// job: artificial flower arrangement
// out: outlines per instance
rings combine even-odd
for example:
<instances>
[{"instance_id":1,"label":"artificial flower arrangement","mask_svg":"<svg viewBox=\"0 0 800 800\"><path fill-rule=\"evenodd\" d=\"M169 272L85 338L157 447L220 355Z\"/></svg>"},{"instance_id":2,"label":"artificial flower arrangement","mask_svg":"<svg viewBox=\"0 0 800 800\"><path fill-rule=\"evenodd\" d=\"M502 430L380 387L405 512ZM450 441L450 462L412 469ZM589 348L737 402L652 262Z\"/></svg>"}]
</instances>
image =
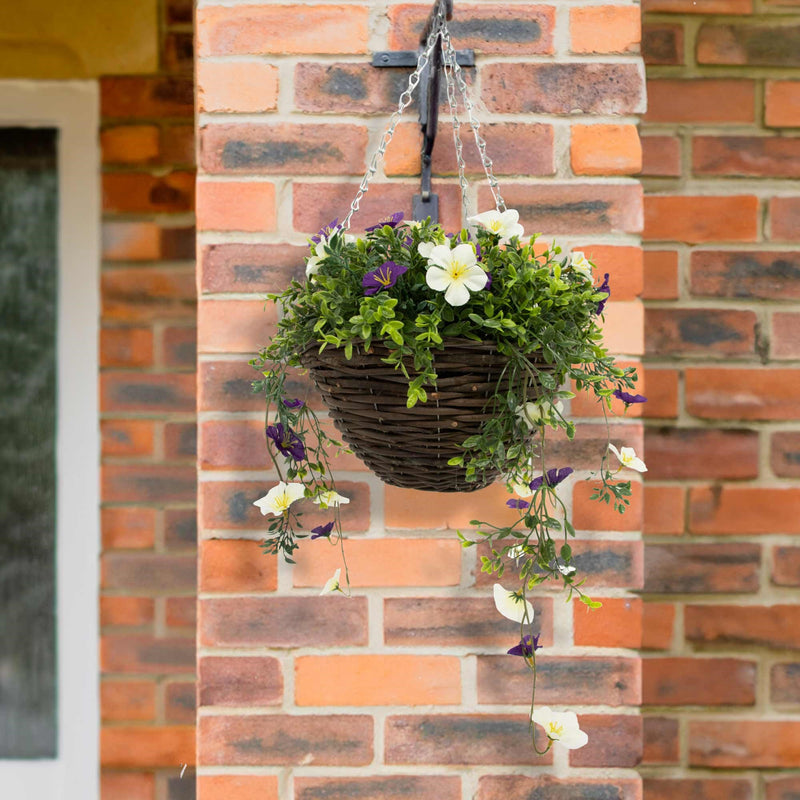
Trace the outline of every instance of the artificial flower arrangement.
<instances>
[{"instance_id":1,"label":"artificial flower arrangement","mask_svg":"<svg viewBox=\"0 0 800 800\"><path fill-rule=\"evenodd\" d=\"M309 368L318 386L323 384L319 359L332 351L342 366L331 384L355 394L369 407L373 426L358 418L349 428L337 401L322 393L345 440L370 465L370 441L358 439L365 431L375 441L394 434L389 451L399 464L407 456L415 471L425 458L432 458L436 474L448 474L446 489L462 491L487 485L499 476L513 496L505 504L519 513L511 525L472 520L476 539L457 533L465 548L486 541L490 554L482 557L482 571L502 577L510 562L516 565L518 586L510 591L496 582L493 595L498 613L520 624L520 641L507 653L523 658L535 677L538 637L532 634L533 608L526 595L544 581L552 578L590 607L600 606L582 591L569 540L576 535L557 487L574 472L568 465L550 466L545 445L550 431L561 429L572 439L576 428L564 411L564 402L574 396L567 386L594 394L608 410L615 396L627 405L646 401L634 391L636 370L617 366L603 345L600 323L610 292L608 277L594 286L592 264L579 251L565 257L558 246L535 247L536 235L526 239L516 211L502 209L468 218L469 227L450 235L432 221L405 221L399 212L367 228L364 237L351 236L334 221L311 239L304 282L295 281L282 293L268 295L281 308L277 335L252 363L264 376L253 385L267 400L266 439L279 481L256 505L270 518L264 551L283 555L289 562L301 539L323 539L342 548L342 565L321 591L351 593L338 508L350 500L337 492L328 457L347 447L324 428L316 412L287 389L293 368ZM482 380L488 387L477 429L460 431L439 413L447 394L441 367L449 351L465 344L489 349L495 364L489 378L469 376L472 391ZM422 445L447 437L449 456L405 453L400 413L383 409L383 391L369 377L378 367L382 377L401 387L405 408L425 411ZM622 469L647 470L632 449L609 443L594 478L600 482L592 497L624 512L631 494L630 481L617 478ZM548 736L545 752L555 741L571 749L587 742L574 713L531 706L532 719ZM302 499L330 511L330 520L309 530L303 524ZM383 480L406 486L403 469L393 474L391 464ZM476 401L455 397L455 405Z\"/></svg>"}]
</instances>

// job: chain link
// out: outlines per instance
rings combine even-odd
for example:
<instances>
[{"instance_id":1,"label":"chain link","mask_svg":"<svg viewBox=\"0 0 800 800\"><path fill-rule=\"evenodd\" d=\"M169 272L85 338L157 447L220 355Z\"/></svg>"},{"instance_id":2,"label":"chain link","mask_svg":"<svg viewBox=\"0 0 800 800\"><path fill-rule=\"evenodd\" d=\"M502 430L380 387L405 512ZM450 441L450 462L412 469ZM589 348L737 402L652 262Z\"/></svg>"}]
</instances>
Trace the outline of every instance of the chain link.
<instances>
[{"instance_id":1,"label":"chain link","mask_svg":"<svg viewBox=\"0 0 800 800\"><path fill-rule=\"evenodd\" d=\"M456 86L452 65L448 56L443 51L443 68L445 75L448 102L453 121L453 134L458 170L464 221L469 217L469 206L468 185L465 174L465 164L463 156L463 145L460 134L461 123L458 117L457 109Z\"/></svg>"}]
</instances>

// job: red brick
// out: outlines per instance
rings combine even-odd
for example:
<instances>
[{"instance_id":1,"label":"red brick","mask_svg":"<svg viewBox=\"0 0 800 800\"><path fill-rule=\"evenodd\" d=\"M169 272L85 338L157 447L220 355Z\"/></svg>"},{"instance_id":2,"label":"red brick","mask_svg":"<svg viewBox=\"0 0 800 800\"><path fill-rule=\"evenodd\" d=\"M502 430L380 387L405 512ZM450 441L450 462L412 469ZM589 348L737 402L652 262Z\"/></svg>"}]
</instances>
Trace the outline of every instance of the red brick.
<instances>
[{"instance_id":1,"label":"red brick","mask_svg":"<svg viewBox=\"0 0 800 800\"><path fill-rule=\"evenodd\" d=\"M461 765L539 765L552 763L552 755L538 756L531 745L528 718L522 715L472 714L417 715L389 716L386 721L385 736L385 760L386 764ZM543 745L541 733L537 738L537 744ZM452 747L457 740L459 747Z\"/></svg>"},{"instance_id":2,"label":"red brick","mask_svg":"<svg viewBox=\"0 0 800 800\"><path fill-rule=\"evenodd\" d=\"M648 400L643 409L643 416L647 418L676 418L678 414L678 403L679 371L672 369L656 369L648 365L644 373L644 379Z\"/></svg>"},{"instance_id":3,"label":"red brick","mask_svg":"<svg viewBox=\"0 0 800 800\"><path fill-rule=\"evenodd\" d=\"M103 508L101 512L102 541L104 549L114 548L129 549L146 549L154 546L154 533L156 522L156 516L154 510L142 508Z\"/></svg>"},{"instance_id":4,"label":"red brick","mask_svg":"<svg viewBox=\"0 0 800 800\"><path fill-rule=\"evenodd\" d=\"M571 52L576 53L625 53L637 51L641 37L641 20L640 9L634 6L627 7L611 5L576 8L570 10L570 24Z\"/></svg>"},{"instance_id":5,"label":"red brick","mask_svg":"<svg viewBox=\"0 0 800 800\"><path fill-rule=\"evenodd\" d=\"M648 602L643 605L642 626L643 633L642 640L642 648L646 650L668 650L672 644L675 616L675 606L669 603L658 603Z\"/></svg>"},{"instance_id":6,"label":"red brick","mask_svg":"<svg viewBox=\"0 0 800 800\"><path fill-rule=\"evenodd\" d=\"M553 35L555 23L555 9L546 5L531 4L506 7L494 5L482 5L463 7L448 26L457 47L474 49L477 53L510 55L517 54L549 54L553 52ZM390 7L389 14L390 29L389 46L393 49L416 49L430 9L424 5L414 4L403 4Z\"/></svg>"},{"instance_id":7,"label":"red brick","mask_svg":"<svg viewBox=\"0 0 800 800\"><path fill-rule=\"evenodd\" d=\"M164 127L161 132L161 142L162 158L164 162L175 165L182 165L195 166L195 138L193 125L174 124Z\"/></svg>"},{"instance_id":8,"label":"red brick","mask_svg":"<svg viewBox=\"0 0 800 800\"><path fill-rule=\"evenodd\" d=\"M703 308L680 309L648 308L645 313L645 351L654 357L695 355L700 356L731 356L756 355L756 330L757 318L754 312Z\"/></svg>"},{"instance_id":9,"label":"red brick","mask_svg":"<svg viewBox=\"0 0 800 800\"><path fill-rule=\"evenodd\" d=\"M686 593L708 594L738 592L758 592L761 555L760 546L753 544L736 543L707 545L703 544L648 544L645 548L645 562L646 568L645 591L659 594Z\"/></svg>"},{"instance_id":10,"label":"red brick","mask_svg":"<svg viewBox=\"0 0 800 800\"><path fill-rule=\"evenodd\" d=\"M648 535L681 535L684 530L685 504L684 491L683 487L675 486L657 486L646 483L644 490L644 513L643 534Z\"/></svg>"},{"instance_id":11,"label":"red brick","mask_svg":"<svg viewBox=\"0 0 800 800\"><path fill-rule=\"evenodd\" d=\"M152 455L153 451L154 439L154 425L151 421L143 420L115 420L105 419L100 422L101 438L101 451L103 456L124 456L131 457Z\"/></svg>"},{"instance_id":12,"label":"red brick","mask_svg":"<svg viewBox=\"0 0 800 800\"><path fill-rule=\"evenodd\" d=\"M273 775L201 775L197 776L197 800L279 800L278 777Z\"/></svg>"},{"instance_id":13,"label":"red brick","mask_svg":"<svg viewBox=\"0 0 800 800\"><path fill-rule=\"evenodd\" d=\"M641 800L640 780L614 777L605 779L575 778L560 780L548 775L531 776L515 775L483 775L479 777L477 800L530 800L535 797L544 800L571 800L579 797L588 800L595 798L612 797L616 800Z\"/></svg>"},{"instance_id":14,"label":"red brick","mask_svg":"<svg viewBox=\"0 0 800 800\"><path fill-rule=\"evenodd\" d=\"M383 602L384 610L384 640L387 645L408 646L426 646L442 648L463 646L480 649L493 646L502 646L519 637L519 623L499 618L491 611L494 607L492 598L487 594L483 597L440 598L436 597L396 598L385 598ZM532 597L531 602L534 608L533 633L539 635L542 646L551 646L553 639L552 598Z\"/></svg>"},{"instance_id":15,"label":"red brick","mask_svg":"<svg viewBox=\"0 0 800 800\"><path fill-rule=\"evenodd\" d=\"M199 643L218 647L265 646L283 648L308 646L319 647L343 647L349 645L362 645L367 643L366 598L295 596L281 597L220 598L200 600Z\"/></svg>"},{"instance_id":16,"label":"red brick","mask_svg":"<svg viewBox=\"0 0 800 800\"><path fill-rule=\"evenodd\" d=\"M797 419L800 414L800 369L773 369L761 368L757 370L739 369L700 369L688 368L686 372L686 409L693 416L710 419L765 420Z\"/></svg>"},{"instance_id":17,"label":"red brick","mask_svg":"<svg viewBox=\"0 0 800 800\"><path fill-rule=\"evenodd\" d=\"M683 658L645 658L642 663L642 680L643 704L659 706L685 706L690 705L719 706L755 705L756 662L750 660L736 659L687 657Z\"/></svg>"},{"instance_id":18,"label":"red brick","mask_svg":"<svg viewBox=\"0 0 800 800\"><path fill-rule=\"evenodd\" d=\"M716 535L723 534L739 535L744 534L800 533L800 515L796 514L800 506L800 489L788 488L741 487L723 486L707 488L702 487L692 488L690 492L690 530L695 533Z\"/></svg>"},{"instance_id":19,"label":"red brick","mask_svg":"<svg viewBox=\"0 0 800 800\"><path fill-rule=\"evenodd\" d=\"M682 25L650 22L642 24L642 37L641 48L644 61L648 65L681 65L685 63L684 46L684 30Z\"/></svg>"},{"instance_id":20,"label":"red brick","mask_svg":"<svg viewBox=\"0 0 800 800\"><path fill-rule=\"evenodd\" d=\"M365 53L367 48L369 8L363 6L345 5L278 5L274 6L205 6L197 10L198 56L218 55L310 53L330 54L345 53Z\"/></svg>"},{"instance_id":21,"label":"red brick","mask_svg":"<svg viewBox=\"0 0 800 800\"><path fill-rule=\"evenodd\" d=\"M122 125L105 128L101 131L100 140L103 164L144 164L158 162L160 153L160 143L159 128L154 125Z\"/></svg>"},{"instance_id":22,"label":"red brick","mask_svg":"<svg viewBox=\"0 0 800 800\"><path fill-rule=\"evenodd\" d=\"M691 254L691 291L693 295L735 298L750 298L780 300L800 300L800 252L774 251L696 251Z\"/></svg>"},{"instance_id":23,"label":"red brick","mask_svg":"<svg viewBox=\"0 0 800 800\"><path fill-rule=\"evenodd\" d=\"M587 530L640 531L642 524L642 484L634 481L631 486L632 494L629 505L623 514L615 511L613 505L590 499L599 484L594 481L581 481L575 483L573 489L573 503L574 509L573 524L577 530ZM630 473L622 478L627 479L633 477Z\"/></svg>"},{"instance_id":24,"label":"red brick","mask_svg":"<svg viewBox=\"0 0 800 800\"><path fill-rule=\"evenodd\" d=\"M192 117L194 110L194 88L191 76L114 76L100 78L101 114L104 118L112 117L151 118L159 120L164 117Z\"/></svg>"},{"instance_id":25,"label":"red brick","mask_svg":"<svg viewBox=\"0 0 800 800\"><path fill-rule=\"evenodd\" d=\"M769 217L771 221L771 227L770 240L800 241L800 197L774 197L769 202Z\"/></svg>"},{"instance_id":26,"label":"red brick","mask_svg":"<svg viewBox=\"0 0 800 800\"><path fill-rule=\"evenodd\" d=\"M677 719L654 716L644 716L643 721L643 750L642 765L671 764L679 764L679 723ZM669 795L670 800L673 800L673 796Z\"/></svg>"},{"instance_id":27,"label":"red brick","mask_svg":"<svg viewBox=\"0 0 800 800\"><path fill-rule=\"evenodd\" d=\"M166 638L138 635L108 635L101 638L101 671L106 673L149 674L193 674L195 666L195 642L193 638L170 637Z\"/></svg>"},{"instance_id":28,"label":"red brick","mask_svg":"<svg viewBox=\"0 0 800 800\"><path fill-rule=\"evenodd\" d=\"M692 146L692 167L694 174L703 176L796 178L800 176L800 139L778 137L716 136L694 136Z\"/></svg>"},{"instance_id":29,"label":"red brick","mask_svg":"<svg viewBox=\"0 0 800 800\"><path fill-rule=\"evenodd\" d=\"M362 655L301 656L295 657L295 703L299 706L389 706L456 705L462 701L460 660L455 656L427 655L370 654Z\"/></svg>"},{"instance_id":30,"label":"red brick","mask_svg":"<svg viewBox=\"0 0 800 800\"><path fill-rule=\"evenodd\" d=\"M190 212L194 210L194 199L195 177L193 172L175 171L162 176L137 173L104 173L102 177L103 209L104 213L153 213Z\"/></svg>"},{"instance_id":31,"label":"red brick","mask_svg":"<svg viewBox=\"0 0 800 800\"><path fill-rule=\"evenodd\" d=\"M667 240L693 244L722 241L756 241L758 233L759 199L749 195L729 196L646 196L644 202L644 239L652 241Z\"/></svg>"},{"instance_id":32,"label":"red brick","mask_svg":"<svg viewBox=\"0 0 800 800\"><path fill-rule=\"evenodd\" d=\"M106 553L102 558L102 571L101 585L105 588L134 590L146 593L178 592L186 590L194 590L196 586L196 558L189 556L155 553Z\"/></svg>"},{"instance_id":33,"label":"red brick","mask_svg":"<svg viewBox=\"0 0 800 800\"><path fill-rule=\"evenodd\" d=\"M145 367L153 364L153 333L151 329L145 328L102 328L100 334L100 367Z\"/></svg>"},{"instance_id":34,"label":"red brick","mask_svg":"<svg viewBox=\"0 0 800 800\"><path fill-rule=\"evenodd\" d=\"M770 463L775 474L781 477L790 477L795 478L800 477L800 433L792 431L781 431L771 436L771 452Z\"/></svg>"},{"instance_id":35,"label":"red brick","mask_svg":"<svg viewBox=\"0 0 800 800\"><path fill-rule=\"evenodd\" d=\"M142 502L147 503L194 502L197 488L196 471L194 467L155 465L106 465L101 468L101 495L105 502L118 503Z\"/></svg>"},{"instance_id":36,"label":"red brick","mask_svg":"<svg viewBox=\"0 0 800 800\"><path fill-rule=\"evenodd\" d=\"M200 716L198 723L198 757L200 763L208 766L221 765L227 766L301 765L310 760L316 765L359 766L371 763L373 756L373 720L370 716L352 715L293 716L282 714L267 715L225 716Z\"/></svg>"},{"instance_id":37,"label":"red brick","mask_svg":"<svg viewBox=\"0 0 800 800\"><path fill-rule=\"evenodd\" d=\"M253 292L282 291L293 279L302 280L305 276L303 257L308 254L308 247L285 244L232 244L216 244L203 247L200 258L201 270L200 275L201 291L205 293L234 292Z\"/></svg>"},{"instance_id":38,"label":"red brick","mask_svg":"<svg viewBox=\"0 0 800 800\"><path fill-rule=\"evenodd\" d=\"M100 376L101 409L106 412L143 411L152 413L167 412L194 412L195 402L195 376L191 374L178 374L174 373L152 374L106 371Z\"/></svg>"},{"instance_id":39,"label":"red brick","mask_svg":"<svg viewBox=\"0 0 800 800\"><path fill-rule=\"evenodd\" d=\"M364 171L367 140L367 128L361 125L341 124L292 124L288 123L266 124L241 123L208 125L200 129L199 140L200 164L207 173L242 174L318 174L323 175L360 174Z\"/></svg>"},{"instance_id":40,"label":"red brick","mask_svg":"<svg viewBox=\"0 0 800 800\"><path fill-rule=\"evenodd\" d=\"M188 549L195 550L197 545L197 511L193 508L188 509L167 509L164 514L164 538L166 547L170 550L183 550Z\"/></svg>"},{"instance_id":41,"label":"red brick","mask_svg":"<svg viewBox=\"0 0 800 800\"><path fill-rule=\"evenodd\" d=\"M775 359L795 359L800 357L800 314L794 313L783 313L777 312L772 315L772 331L770 341L771 356Z\"/></svg>"},{"instance_id":42,"label":"red brick","mask_svg":"<svg viewBox=\"0 0 800 800\"><path fill-rule=\"evenodd\" d=\"M641 175L649 177L680 177L682 169L681 139L675 136L645 136L641 137L642 157Z\"/></svg>"},{"instance_id":43,"label":"red brick","mask_svg":"<svg viewBox=\"0 0 800 800\"><path fill-rule=\"evenodd\" d=\"M193 319L195 315L196 295L193 271L189 269L163 268L122 268L103 271L101 281L102 317L124 322L149 322L168 319Z\"/></svg>"},{"instance_id":44,"label":"red brick","mask_svg":"<svg viewBox=\"0 0 800 800\"><path fill-rule=\"evenodd\" d=\"M800 663L781 663L772 665L770 669L770 702L776 703L797 705L800 701Z\"/></svg>"},{"instance_id":45,"label":"red brick","mask_svg":"<svg viewBox=\"0 0 800 800\"><path fill-rule=\"evenodd\" d=\"M272 182L206 181L200 180L197 185L197 227L199 231L236 231L251 232L274 231L277 224L275 186Z\"/></svg>"},{"instance_id":46,"label":"red brick","mask_svg":"<svg viewBox=\"0 0 800 800\"><path fill-rule=\"evenodd\" d=\"M199 587L201 592L234 592L238 593L271 592L277 590L277 565L276 558L265 554L259 542L239 539L213 539L200 542Z\"/></svg>"},{"instance_id":47,"label":"red brick","mask_svg":"<svg viewBox=\"0 0 800 800\"><path fill-rule=\"evenodd\" d=\"M602 608L591 609L578 602L572 603L573 615L573 643L578 646L616 647L637 649L641 647L642 635L642 604L640 598L628 597L624 598L592 598L603 602Z\"/></svg>"},{"instance_id":48,"label":"red brick","mask_svg":"<svg viewBox=\"0 0 800 800\"><path fill-rule=\"evenodd\" d=\"M688 605L685 609L685 634L688 641L700 644L721 644L729 647L746 645L780 649L800 649L800 607L789 605L753 606L719 605Z\"/></svg>"},{"instance_id":49,"label":"red brick","mask_svg":"<svg viewBox=\"0 0 800 800\"><path fill-rule=\"evenodd\" d=\"M765 125L773 127L800 127L800 81L767 80L765 84Z\"/></svg>"},{"instance_id":50,"label":"red brick","mask_svg":"<svg viewBox=\"0 0 800 800\"><path fill-rule=\"evenodd\" d=\"M641 74L636 64L575 63L571 64L527 63L502 63L487 64L481 71L483 89L481 97L490 113L528 113L569 114L578 109L585 114L634 114L644 110L644 88Z\"/></svg>"},{"instance_id":51,"label":"red brick","mask_svg":"<svg viewBox=\"0 0 800 800\"><path fill-rule=\"evenodd\" d=\"M750 14L753 10L753 0L703 0L699 4L698 0L643 0L643 10L648 13L705 14Z\"/></svg>"},{"instance_id":52,"label":"red brick","mask_svg":"<svg viewBox=\"0 0 800 800\"><path fill-rule=\"evenodd\" d=\"M257 372L243 359L239 361L204 361L198 364L199 373L198 388L198 409L205 411L262 411L264 407L264 397L260 394L253 392L252 383L258 376Z\"/></svg>"},{"instance_id":53,"label":"red brick","mask_svg":"<svg viewBox=\"0 0 800 800\"><path fill-rule=\"evenodd\" d=\"M585 253L586 257L597 265L594 271L596 283L600 283L604 273L609 272L614 301L624 301L638 299L641 294L643 285L643 250L639 247L617 246L596 244L588 242L579 242L575 248Z\"/></svg>"},{"instance_id":54,"label":"red brick","mask_svg":"<svg viewBox=\"0 0 800 800\"><path fill-rule=\"evenodd\" d=\"M257 656L237 657L215 656L200 657L198 668L199 676L199 705L204 706L225 706L254 707L279 705L283 698L283 678L280 660L273 657Z\"/></svg>"},{"instance_id":55,"label":"red brick","mask_svg":"<svg viewBox=\"0 0 800 800\"><path fill-rule=\"evenodd\" d=\"M197 330L195 326L169 326L162 331L162 359L164 366L196 370Z\"/></svg>"},{"instance_id":56,"label":"red brick","mask_svg":"<svg viewBox=\"0 0 800 800\"><path fill-rule=\"evenodd\" d=\"M262 300L240 300L205 300L198 303L198 353L242 353L253 354L269 342L275 332L277 312L273 304L265 305Z\"/></svg>"},{"instance_id":57,"label":"red brick","mask_svg":"<svg viewBox=\"0 0 800 800\"><path fill-rule=\"evenodd\" d=\"M196 598L193 592L192 596L176 597L170 597L166 599L165 617L165 621L168 628L189 629L195 630L197 621Z\"/></svg>"},{"instance_id":58,"label":"red brick","mask_svg":"<svg viewBox=\"0 0 800 800\"><path fill-rule=\"evenodd\" d=\"M374 776L323 777L295 777L295 800L407 800L412 797L416 800L461 800L461 780L459 776L424 776L404 775L386 776Z\"/></svg>"},{"instance_id":59,"label":"red brick","mask_svg":"<svg viewBox=\"0 0 800 800\"><path fill-rule=\"evenodd\" d=\"M755 123L755 81L742 79L691 78L687 79L660 78L647 80L648 109L643 119L648 123L670 122L677 123Z\"/></svg>"},{"instance_id":60,"label":"red brick","mask_svg":"<svg viewBox=\"0 0 800 800\"><path fill-rule=\"evenodd\" d=\"M644 252L644 285L642 295L645 300L671 300L679 298L678 254L671 250L652 250Z\"/></svg>"},{"instance_id":61,"label":"red brick","mask_svg":"<svg viewBox=\"0 0 800 800\"><path fill-rule=\"evenodd\" d=\"M732 24L703 24L698 31L696 43L696 58L698 64L742 65L768 67L795 67L800 65L796 50L796 43L800 27L777 23L775 24L748 25Z\"/></svg>"},{"instance_id":62,"label":"red brick","mask_svg":"<svg viewBox=\"0 0 800 800\"><path fill-rule=\"evenodd\" d=\"M194 682L176 682L167 684L165 695L165 716L167 721L171 723L195 725L196 719L196 688Z\"/></svg>"},{"instance_id":63,"label":"red brick","mask_svg":"<svg viewBox=\"0 0 800 800\"><path fill-rule=\"evenodd\" d=\"M152 624L154 620L154 602L152 598L120 596L100 596L100 624L104 627L139 627Z\"/></svg>"},{"instance_id":64,"label":"red brick","mask_svg":"<svg viewBox=\"0 0 800 800\"><path fill-rule=\"evenodd\" d=\"M236 112L257 113L277 110L278 90L278 66L256 62L207 62L199 61L197 65L197 91L198 111L203 112Z\"/></svg>"},{"instance_id":65,"label":"red brick","mask_svg":"<svg viewBox=\"0 0 800 800\"><path fill-rule=\"evenodd\" d=\"M794 776L784 777L769 777L765 776L764 782L766 791L765 800L792 800L792 795L797 795L800 791L800 778ZM776 1L780 4L780 0ZM751 800L748 796L747 800Z\"/></svg>"},{"instance_id":66,"label":"red brick","mask_svg":"<svg viewBox=\"0 0 800 800\"><path fill-rule=\"evenodd\" d=\"M571 767L635 767L640 763L643 749L642 718L637 715L594 715L580 714L579 721L582 729L588 734L589 740L587 745L579 749L570 751L569 762Z\"/></svg>"},{"instance_id":67,"label":"red brick","mask_svg":"<svg viewBox=\"0 0 800 800\"><path fill-rule=\"evenodd\" d=\"M105 220L102 225L102 258L107 261L153 261L161 259L181 260L193 260L195 251L195 232L193 227L162 227L159 223L143 221L115 221Z\"/></svg>"},{"instance_id":68,"label":"red brick","mask_svg":"<svg viewBox=\"0 0 800 800\"><path fill-rule=\"evenodd\" d=\"M294 181L293 186L293 224L296 231L313 234L334 219L343 217L358 190L358 183L312 183ZM360 211L354 215L351 232L355 233L394 212L403 211L407 220L412 218L412 195L407 185L396 183L373 183L360 205ZM434 182L431 189L439 195L440 207L440 222L446 230L452 231L462 228L460 189L454 184L438 184Z\"/></svg>"},{"instance_id":69,"label":"red brick","mask_svg":"<svg viewBox=\"0 0 800 800\"><path fill-rule=\"evenodd\" d=\"M618 706L639 705L641 701L641 662L640 658L598 657L570 657L546 656L542 653L537 656L536 673L536 702L541 704L596 705ZM524 705L531 700L531 672L521 659L504 656L477 656L477 687L479 704Z\"/></svg>"},{"instance_id":70,"label":"red brick","mask_svg":"<svg viewBox=\"0 0 800 800\"><path fill-rule=\"evenodd\" d=\"M689 725L689 762L691 766L740 769L747 768L779 768L794 767L800 757L798 746L800 739L800 722L789 721L734 720L728 719L724 721L708 721L692 720Z\"/></svg>"},{"instance_id":71,"label":"red brick","mask_svg":"<svg viewBox=\"0 0 800 800\"><path fill-rule=\"evenodd\" d=\"M114 772L107 770L103 770L100 776L100 791L102 800L155 800L155 778L152 773L122 772Z\"/></svg>"},{"instance_id":72,"label":"red brick","mask_svg":"<svg viewBox=\"0 0 800 800\"><path fill-rule=\"evenodd\" d=\"M183 764L193 765L195 761L195 732L193 726L148 726L128 727L104 727L100 734L100 761L103 766L114 767L155 768L159 767L170 768Z\"/></svg>"},{"instance_id":73,"label":"red brick","mask_svg":"<svg viewBox=\"0 0 800 800\"><path fill-rule=\"evenodd\" d=\"M772 555L771 575L772 583L779 586L800 586L800 547L782 546L773 548Z\"/></svg>"},{"instance_id":74,"label":"red brick","mask_svg":"<svg viewBox=\"0 0 800 800\"><path fill-rule=\"evenodd\" d=\"M691 800L753 800L754 796L753 785L749 779L718 778L645 778L644 783L644 792L648 800L674 800L674 798L691 798Z\"/></svg>"},{"instance_id":75,"label":"red brick","mask_svg":"<svg viewBox=\"0 0 800 800\"><path fill-rule=\"evenodd\" d=\"M571 129L571 138L570 149L572 170L577 175L628 175L640 173L642 166L642 149L637 128L633 125L614 125L595 124L591 125L573 125Z\"/></svg>"}]
</instances>

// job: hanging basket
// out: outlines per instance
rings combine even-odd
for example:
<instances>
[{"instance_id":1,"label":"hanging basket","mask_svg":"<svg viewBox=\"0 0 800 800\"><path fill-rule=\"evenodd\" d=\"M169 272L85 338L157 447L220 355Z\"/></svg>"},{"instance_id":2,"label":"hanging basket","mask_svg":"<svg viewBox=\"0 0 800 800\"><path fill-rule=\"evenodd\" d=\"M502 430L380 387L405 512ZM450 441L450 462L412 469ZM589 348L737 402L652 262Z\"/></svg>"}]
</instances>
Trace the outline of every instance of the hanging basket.
<instances>
[{"instance_id":1,"label":"hanging basket","mask_svg":"<svg viewBox=\"0 0 800 800\"><path fill-rule=\"evenodd\" d=\"M355 350L351 359L347 360L342 349L327 348L319 354L317 346L308 347L302 358L327 406L331 417L344 440L372 471L386 483L401 487L440 492L469 492L485 487L499 476L498 470L487 471L468 483L463 467L448 465L449 459L464 453L461 445L468 437L480 434L484 425L493 415L493 399L505 375L507 361L493 343L451 338L433 360L437 377L437 387L427 387L428 401L407 408L408 382L402 372L383 362L390 350L374 342L369 351ZM540 387L530 384L527 396L528 401L538 396ZM547 368L539 359L531 358L541 370Z\"/></svg>"}]
</instances>

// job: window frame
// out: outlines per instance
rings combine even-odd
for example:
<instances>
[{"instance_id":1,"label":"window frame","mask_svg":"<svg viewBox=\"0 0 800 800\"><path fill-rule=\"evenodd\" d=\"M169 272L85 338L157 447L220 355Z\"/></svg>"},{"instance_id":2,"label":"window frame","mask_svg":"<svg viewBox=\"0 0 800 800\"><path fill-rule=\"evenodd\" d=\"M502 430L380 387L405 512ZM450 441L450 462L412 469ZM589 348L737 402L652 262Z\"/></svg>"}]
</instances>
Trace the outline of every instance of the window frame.
<instances>
[{"instance_id":1,"label":"window frame","mask_svg":"<svg viewBox=\"0 0 800 800\"><path fill-rule=\"evenodd\" d=\"M0 785L8 796L23 800L97 800L99 794L99 670L98 615L100 532L98 366L100 231L99 87L96 81L1 81L0 86L0 126L57 128L58 193L58 308L57 331L56 545L57 693L58 754L55 759L0 760Z\"/></svg>"}]
</instances>

